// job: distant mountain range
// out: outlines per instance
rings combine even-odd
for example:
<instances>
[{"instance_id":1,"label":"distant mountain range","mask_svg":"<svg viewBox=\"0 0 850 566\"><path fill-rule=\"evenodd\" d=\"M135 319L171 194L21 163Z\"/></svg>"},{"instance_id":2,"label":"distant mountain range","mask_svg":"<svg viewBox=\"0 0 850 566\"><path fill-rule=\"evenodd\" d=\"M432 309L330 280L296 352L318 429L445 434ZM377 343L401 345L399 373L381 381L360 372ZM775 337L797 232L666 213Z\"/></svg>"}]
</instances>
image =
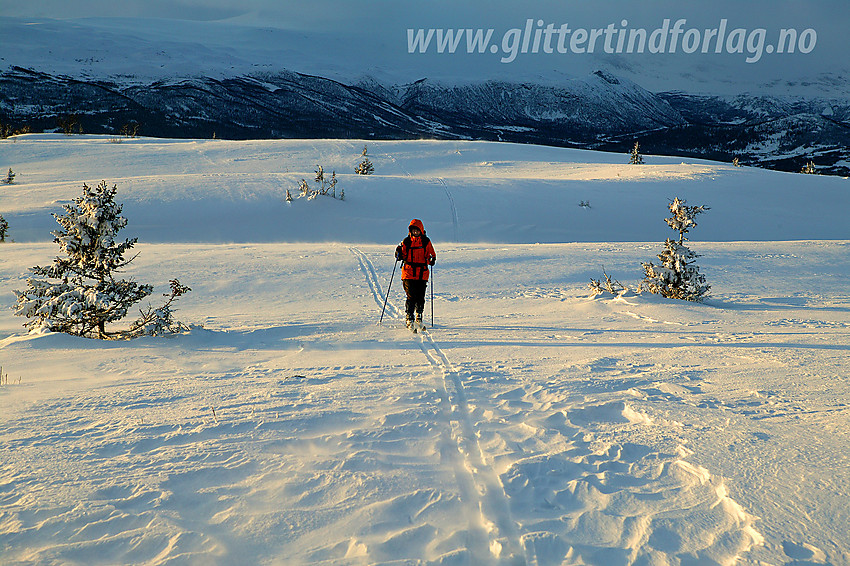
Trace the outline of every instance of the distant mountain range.
<instances>
[{"instance_id":1,"label":"distant mountain range","mask_svg":"<svg viewBox=\"0 0 850 566\"><path fill-rule=\"evenodd\" d=\"M584 148L627 153L637 140L644 154L679 155L731 162L736 156L742 164L796 172L811 160L820 173L850 176L850 99L805 99L755 95L721 96L694 95L683 92L650 92L634 82L602 70L558 85L491 80L458 85L424 79L407 84L384 84L373 78L347 82L289 71L240 75L228 78L198 77L157 81L145 84L50 74L34 69L12 66L0 73L0 123L12 130L27 126L33 131L63 131L119 135L124 131L152 137L245 139L249 138L482 139Z\"/></svg>"}]
</instances>

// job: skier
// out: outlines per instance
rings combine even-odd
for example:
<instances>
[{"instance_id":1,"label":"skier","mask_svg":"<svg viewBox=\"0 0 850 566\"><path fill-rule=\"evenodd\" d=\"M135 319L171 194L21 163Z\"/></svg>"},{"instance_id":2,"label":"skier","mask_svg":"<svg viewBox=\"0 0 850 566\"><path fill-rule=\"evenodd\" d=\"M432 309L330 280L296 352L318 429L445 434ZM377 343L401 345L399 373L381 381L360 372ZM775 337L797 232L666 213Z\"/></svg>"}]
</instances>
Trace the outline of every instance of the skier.
<instances>
[{"instance_id":1,"label":"skier","mask_svg":"<svg viewBox=\"0 0 850 566\"><path fill-rule=\"evenodd\" d=\"M409 234L396 248L396 261L403 261L402 274L402 281L406 295L406 324L415 330L422 327L422 315L424 308L426 289L429 276L429 266L433 266L436 260L436 254L430 240L426 235L422 221L414 218L409 225ZM414 327L414 311L416 316Z\"/></svg>"}]
</instances>

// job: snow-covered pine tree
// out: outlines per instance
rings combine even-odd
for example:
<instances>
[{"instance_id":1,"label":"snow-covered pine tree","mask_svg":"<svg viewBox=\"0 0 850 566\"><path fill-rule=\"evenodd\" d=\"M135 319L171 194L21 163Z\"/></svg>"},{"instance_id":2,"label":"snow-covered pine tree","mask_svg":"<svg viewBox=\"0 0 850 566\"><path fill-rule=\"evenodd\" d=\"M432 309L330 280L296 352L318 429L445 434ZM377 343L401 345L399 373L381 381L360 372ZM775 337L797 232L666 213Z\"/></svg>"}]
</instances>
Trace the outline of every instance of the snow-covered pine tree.
<instances>
[{"instance_id":1,"label":"snow-covered pine tree","mask_svg":"<svg viewBox=\"0 0 850 566\"><path fill-rule=\"evenodd\" d=\"M644 164L643 158L639 150L639 142L636 141L634 146L630 153L630 164L634 165L639 164Z\"/></svg>"},{"instance_id":2,"label":"snow-covered pine tree","mask_svg":"<svg viewBox=\"0 0 850 566\"><path fill-rule=\"evenodd\" d=\"M128 337L126 332L108 333L105 324L123 319L131 306L152 293L153 286L115 278L115 274L130 264L134 258L125 259L125 255L137 242L136 238L117 241L117 233L127 225L127 219L121 215L123 206L115 202L116 186L110 187L103 181L93 188L83 184L83 194L70 204L64 205L65 214L53 214L61 228L52 233L64 256L57 257L51 266L30 268L35 277L28 280L27 288L23 291L14 291L16 297L15 314L31 319L24 325L31 330L41 329L100 339Z\"/></svg>"},{"instance_id":3,"label":"snow-covered pine tree","mask_svg":"<svg viewBox=\"0 0 850 566\"><path fill-rule=\"evenodd\" d=\"M367 153L367 147L365 144L361 155L362 161L356 166L355 171L356 174L365 175L371 175L374 171L374 167L372 163L368 158Z\"/></svg>"},{"instance_id":4,"label":"snow-covered pine tree","mask_svg":"<svg viewBox=\"0 0 850 566\"><path fill-rule=\"evenodd\" d=\"M12 184L14 183L14 179L16 175L10 167L9 169L7 175L3 180L4 185L5 184Z\"/></svg>"},{"instance_id":5,"label":"snow-covered pine tree","mask_svg":"<svg viewBox=\"0 0 850 566\"><path fill-rule=\"evenodd\" d=\"M679 243L686 241L685 234L692 228L698 226L694 219L698 215L710 209L706 206L687 206L685 201L677 197L667 206L674 217L665 219L665 221L671 229L679 232Z\"/></svg>"},{"instance_id":6,"label":"snow-covered pine tree","mask_svg":"<svg viewBox=\"0 0 850 566\"><path fill-rule=\"evenodd\" d=\"M699 256L687 247L685 234L697 225L693 218L709 209L705 206L687 206L685 201L677 197L668 207L673 216L664 220L674 230L680 232L678 241L667 238L663 252L657 256L661 261L661 265L657 266L650 262L642 264L645 272L645 277L641 285L650 292L670 298L692 301L701 301L707 294L710 288L694 261Z\"/></svg>"},{"instance_id":7,"label":"snow-covered pine tree","mask_svg":"<svg viewBox=\"0 0 850 566\"><path fill-rule=\"evenodd\" d=\"M0 215L0 243L5 243L5 239L8 232L9 227L8 222L4 219L2 215Z\"/></svg>"}]
</instances>

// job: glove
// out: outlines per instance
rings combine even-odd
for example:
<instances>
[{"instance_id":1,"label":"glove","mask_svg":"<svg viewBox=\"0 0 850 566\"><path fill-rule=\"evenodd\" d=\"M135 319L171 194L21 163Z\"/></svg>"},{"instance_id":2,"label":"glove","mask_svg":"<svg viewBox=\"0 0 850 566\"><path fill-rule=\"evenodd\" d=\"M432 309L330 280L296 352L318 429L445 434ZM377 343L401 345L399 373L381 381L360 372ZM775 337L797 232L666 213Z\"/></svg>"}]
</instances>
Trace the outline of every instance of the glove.
<instances>
[{"instance_id":1,"label":"glove","mask_svg":"<svg viewBox=\"0 0 850 566\"><path fill-rule=\"evenodd\" d=\"M432 266L435 264L436 259L435 257L431 257L428 259L428 263L431 267Z\"/></svg>"},{"instance_id":2,"label":"glove","mask_svg":"<svg viewBox=\"0 0 850 566\"><path fill-rule=\"evenodd\" d=\"M402 246L400 245L396 247L395 253L395 257L396 261L402 261L403 259L402 250Z\"/></svg>"}]
</instances>

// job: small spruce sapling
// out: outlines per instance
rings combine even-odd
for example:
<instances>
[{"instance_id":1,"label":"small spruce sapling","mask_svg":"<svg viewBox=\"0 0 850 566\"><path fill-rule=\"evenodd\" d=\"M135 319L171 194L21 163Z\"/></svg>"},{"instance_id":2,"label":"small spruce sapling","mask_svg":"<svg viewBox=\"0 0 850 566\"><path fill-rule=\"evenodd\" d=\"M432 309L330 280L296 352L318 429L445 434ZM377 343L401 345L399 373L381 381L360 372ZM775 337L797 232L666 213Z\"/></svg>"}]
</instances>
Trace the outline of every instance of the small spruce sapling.
<instances>
[{"instance_id":1,"label":"small spruce sapling","mask_svg":"<svg viewBox=\"0 0 850 566\"><path fill-rule=\"evenodd\" d=\"M181 284L176 278L169 281L170 293L162 295L168 299L165 304L156 309L149 305L147 309L140 311L140 318L135 321L127 332L123 333L122 337L130 338L140 336L159 336L167 334L175 334L189 329L184 324L174 319L174 310L171 306L175 300L191 291L189 287Z\"/></svg>"},{"instance_id":2,"label":"small spruce sapling","mask_svg":"<svg viewBox=\"0 0 850 566\"><path fill-rule=\"evenodd\" d=\"M672 229L679 232L678 241L667 238L663 252L657 256L661 261L661 265L657 266L650 262L642 263L645 273L642 287L652 293L671 298L692 301L700 301L707 296L710 287L694 261L699 256L687 247L685 234L697 225L694 218L710 208L703 206L687 206L685 201L677 197L668 207L673 216L664 220Z\"/></svg>"},{"instance_id":3,"label":"small spruce sapling","mask_svg":"<svg viewBox=\"0 0 850 566\"><path fill-rule=\"evenodd\" d=\"M630 164L634 165L639 164L644 164L643 158L639 150L639 142L636 141L635 144L630 153Z\"/></svg>"},{"instance_id":4,"label":"small spruce sapling","mask_svg":"<svg viewBox=\"0 0 850 566\"><path fill-rule=\"evenodd\" d=\"M306 180L305 179L301 179L299 183L299 191L301 194L301 196L308 196L311 192L311 190Z\"/></svg>"},{"instance_id":5,"label":"small spruce sapling","mask_svg":"<svg viewBox=\"0 0 850 566\"><path fill-rule=\"evenodd\" d=\"M321 195L326 195L330 194L333 198L336 198L336 193L335 189L337 182L335 171L332 171L332 175L330 181L326 181L323 168L321 165L317 165L315 181L319 183L318 194Z\"/></svg>"},{"instance_id":6,"label":"small spruce sapling","mask_svg":"<svg viewBox=\"0 0 850 566\"><path fill-rule=\"evenodd\" d=\"M374 171L374 167L372 163L368 158L367 153L367 148L365 144L361 155L362 161L356 166L355 171L356 174L365 175L371 175Z\"/></svg>"},{"instance_id":7,"label":"small spruce sapling","mask_svg":"<svg viewBox=\"0 0 850 566\"><path fill-rule=\"evenodd\" d=\"M0 215L0 243L5 243L5 240L8 233L9 223L2 217L4 216Z\"/></svg>"},{"instance_id":8,"label":"small spruce sapling","mask_svg":"<svg viewBox=\"0 0 850 566\"><path fill-rule=\"evenodd\" d=\"M16 175L10 167L6 176L3 180L4 185L5 184L10 185L14 183L14 179Z\"/></svg>"},{"instance_id":9,"label":"small spruce sapling","mask_svg":"<svg viewBox=\"0 0 850 566\"><path fill-rule=\"evenodd\" d=\"M603 266L603 275L605 279L604 285L600 280L592 279L588 286L593 296L597 296L607 292L616 297L620 296L628 291L628 287L624 285L617 280L612 279L605 271Z\"/></svg>"}]
</instances>

